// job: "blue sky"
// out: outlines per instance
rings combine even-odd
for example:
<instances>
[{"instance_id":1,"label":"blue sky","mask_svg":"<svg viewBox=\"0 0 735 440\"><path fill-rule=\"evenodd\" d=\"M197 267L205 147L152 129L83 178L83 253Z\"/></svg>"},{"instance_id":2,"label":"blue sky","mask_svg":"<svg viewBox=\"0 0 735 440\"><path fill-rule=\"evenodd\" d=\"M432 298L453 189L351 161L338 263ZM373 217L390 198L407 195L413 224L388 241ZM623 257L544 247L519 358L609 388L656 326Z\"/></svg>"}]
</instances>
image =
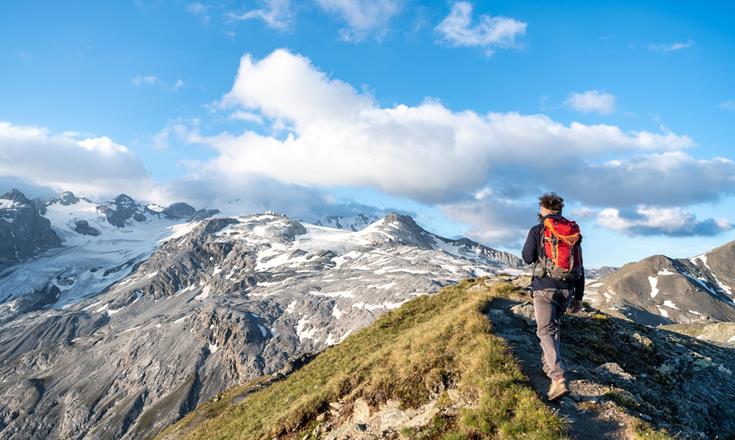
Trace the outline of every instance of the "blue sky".
<instances>
[{"instance_id":1,"label":"blue sky","mask_svg":"<svg viewBox=\"0 0 735 440\"><path fill-rule=\"evenodd\" d=\"M346 201L413 212L421 225L448 236L464 234L494 246L516 251L524 230L534 222L534 197L543 189L564 194L583 227L587 265L620 264L656 253L687 257L734 239L732 128L735 122L735 35L731 22L735 9L731 2L609 2L475 2L388 0L365 2L351 0L200 2L143 0L124 2L3 2L0 6L0 132L0 179L58 189L67 188L101 197L124 190L146 199L185 199L202 204L244 199L243 209L273 208L304 216L339 211ZM325 109L343 105L349 118ZM288 154L301 149L310 152L298 161ZM244 69L240 59L248 53L251 67ZM302 90L323 90L325 96L312 96ZM569 172L566 164L584 164Z\"/></svg>"}]
</instances>

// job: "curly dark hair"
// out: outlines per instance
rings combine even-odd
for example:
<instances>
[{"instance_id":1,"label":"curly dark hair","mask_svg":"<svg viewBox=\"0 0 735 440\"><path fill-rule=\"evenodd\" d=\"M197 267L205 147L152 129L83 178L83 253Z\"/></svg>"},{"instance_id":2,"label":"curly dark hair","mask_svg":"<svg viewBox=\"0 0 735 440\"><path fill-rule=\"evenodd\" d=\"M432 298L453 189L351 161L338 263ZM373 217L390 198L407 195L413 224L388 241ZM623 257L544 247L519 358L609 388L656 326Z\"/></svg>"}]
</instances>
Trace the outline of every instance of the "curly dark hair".
<instances>
[{"instance_id":1,"label":"curly dark hair","mask_svg":"<svg viewBox=\"0 0 735 440\"><path fill-rule=\"evenodd\" d=\"M561 214L562 210L564 206L564 199L560 196L553 192L549 192L551 193L546 193L539 197L539 205L545 208L558 213Z\"/></svg>"}]
</instances>

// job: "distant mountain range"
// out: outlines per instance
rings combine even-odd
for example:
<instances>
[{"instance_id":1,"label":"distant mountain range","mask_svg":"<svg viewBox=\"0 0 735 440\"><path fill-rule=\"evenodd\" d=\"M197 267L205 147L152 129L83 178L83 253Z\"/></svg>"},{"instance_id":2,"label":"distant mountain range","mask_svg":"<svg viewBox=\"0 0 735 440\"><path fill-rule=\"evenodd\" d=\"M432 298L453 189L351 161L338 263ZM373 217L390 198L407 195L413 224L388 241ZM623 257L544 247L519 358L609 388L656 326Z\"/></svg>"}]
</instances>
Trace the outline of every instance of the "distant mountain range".
<instances>
[{"instance_id":1,"label":"distant mountain range","mask_svg":"<svg viewBox=\"0 0 735 440\"><path fill-rule=\"evenodd\" d=\"M409 216L390 214L358 229L367 219L325 219L325 223L344 229L305 224L275 213L230 217L182 204L145 206L124 195L100 205L67 192L49 201L30 201L16 191L0 198L0 229L6 238L31 229L43 238L25 247L21 240L10 240L2 244L6 258L0 272L0 428L3 438L147 438L229 386L282 369L303 356L321 351L411 298L433 292L460 279L502 272L521 273L525 266L519 258L465 239L450 240L422 230Z\"/></svg>"},{"instance_id":2,"label":"distant mountain range","mask_svg":"<svg viewBox=\"0 0 735 440\"><path fill-rule=\"evenodd\" d=\"M655 255L636 262L627 264L618 270L589 284L587 297L595 307L615 315L624 316L634 321L650 325L669 324L704 323L718 321L735 321L735 240L701 255L689 258L672 258L662 255Z\"/></svg>"}]
</instances>

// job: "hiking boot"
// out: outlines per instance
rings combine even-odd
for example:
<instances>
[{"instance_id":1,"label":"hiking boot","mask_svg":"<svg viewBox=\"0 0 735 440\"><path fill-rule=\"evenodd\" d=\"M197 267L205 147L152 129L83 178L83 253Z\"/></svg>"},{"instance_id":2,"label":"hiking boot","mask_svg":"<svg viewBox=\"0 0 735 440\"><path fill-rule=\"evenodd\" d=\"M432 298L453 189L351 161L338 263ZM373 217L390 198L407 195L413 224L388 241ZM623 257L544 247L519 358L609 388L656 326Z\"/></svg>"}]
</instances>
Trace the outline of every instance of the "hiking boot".
<instances>
[{"instance_id":1,"label":"hiking boot","mask_svg":"<svg viewBox=\"0 0 735 440\"><path fill-rule=\"evenodd\" d=\"M552 380L548 394L549 401L553 401L570 394L570 390L566 380L564 379L558 379L556 380Z\"/></svg>"}]
</instances>

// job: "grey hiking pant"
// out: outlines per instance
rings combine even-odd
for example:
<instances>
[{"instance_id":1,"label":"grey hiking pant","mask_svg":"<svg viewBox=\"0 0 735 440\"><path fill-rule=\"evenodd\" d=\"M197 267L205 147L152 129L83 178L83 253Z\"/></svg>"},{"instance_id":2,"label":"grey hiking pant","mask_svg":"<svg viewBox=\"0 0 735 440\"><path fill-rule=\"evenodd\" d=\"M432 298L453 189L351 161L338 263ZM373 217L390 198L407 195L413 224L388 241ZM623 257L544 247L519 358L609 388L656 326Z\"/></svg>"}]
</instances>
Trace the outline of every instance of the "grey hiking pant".
<instances>
[{"instance_id":1,"label":"grey hiking pant","mask_svg":"<svg viewBox=\"0 0 735 440\"><path fill-rule=\"evenodd\" d=\"M537 337L539 338L542 351L542 361L544 365L544 371L551 380L564 378L564 367L560 353L560 319L573 300L573 293L571 289L551 289L534 290L533 295L534 312L537 325Z\"/></svg>"}]
</instances>

